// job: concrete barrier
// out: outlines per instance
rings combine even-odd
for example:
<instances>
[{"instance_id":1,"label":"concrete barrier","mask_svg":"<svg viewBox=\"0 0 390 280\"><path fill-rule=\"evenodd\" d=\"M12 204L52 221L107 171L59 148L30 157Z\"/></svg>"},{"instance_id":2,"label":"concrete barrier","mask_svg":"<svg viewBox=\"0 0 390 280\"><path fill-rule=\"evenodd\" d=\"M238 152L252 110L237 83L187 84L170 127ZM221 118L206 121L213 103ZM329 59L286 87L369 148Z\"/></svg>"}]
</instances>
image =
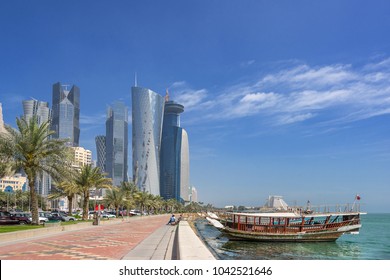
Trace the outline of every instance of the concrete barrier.
<instances>
[{"instance_id":1,"label":"concrete barrier","mask_svg":"<svg viewBox=\"0 0 390 280\"><path fill-rule=\"evenodd\" d=\"M215 260L215 257L208 248L206 244L204 244L200 237L196 234L190 225L187 221L181 221L178 226L177 233L177 254L178 259L183 260Z\"/></svg>"}]
</instances>

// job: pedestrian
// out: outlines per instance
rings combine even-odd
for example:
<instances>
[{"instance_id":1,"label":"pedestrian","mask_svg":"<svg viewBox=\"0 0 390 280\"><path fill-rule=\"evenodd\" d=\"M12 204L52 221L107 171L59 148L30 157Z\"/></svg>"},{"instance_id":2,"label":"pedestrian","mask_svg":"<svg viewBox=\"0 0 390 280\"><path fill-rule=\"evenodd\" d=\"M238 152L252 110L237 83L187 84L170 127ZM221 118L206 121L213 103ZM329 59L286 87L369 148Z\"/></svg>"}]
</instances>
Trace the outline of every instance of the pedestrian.
<instances>
[{"instance_id":1,"label":"pedestrian","mask_svg":"<svg viewBox=\"0 0 390 280\"><path fill-rule=\"evenodd\" d=\"M167 225L171 224L171 225L175 224L175 216L173 213L172 215L167 224Z\"/></svg>"}]
</instances>

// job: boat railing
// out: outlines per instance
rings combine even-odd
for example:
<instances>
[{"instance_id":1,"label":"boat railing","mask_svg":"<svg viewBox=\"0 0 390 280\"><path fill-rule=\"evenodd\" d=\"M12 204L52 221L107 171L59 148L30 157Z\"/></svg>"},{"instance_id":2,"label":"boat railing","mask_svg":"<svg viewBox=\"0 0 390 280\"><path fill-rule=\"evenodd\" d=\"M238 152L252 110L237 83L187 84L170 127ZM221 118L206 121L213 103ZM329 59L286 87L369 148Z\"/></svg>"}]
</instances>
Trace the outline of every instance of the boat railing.
<instances>
[{"instance_id":1,"label":"boat railing","mask_svg":"<svg viewBox=\"0 0 390 280\"><path fill-rule=\"evenodd\" d=\"M334 213L357 213L361 212L361 207L360 203L348 203L346 204L324 205L311 206L301 207L292 208L291 211L295 212L304 213L313 213L317 214Z\"/></svg>"}]
</instances>

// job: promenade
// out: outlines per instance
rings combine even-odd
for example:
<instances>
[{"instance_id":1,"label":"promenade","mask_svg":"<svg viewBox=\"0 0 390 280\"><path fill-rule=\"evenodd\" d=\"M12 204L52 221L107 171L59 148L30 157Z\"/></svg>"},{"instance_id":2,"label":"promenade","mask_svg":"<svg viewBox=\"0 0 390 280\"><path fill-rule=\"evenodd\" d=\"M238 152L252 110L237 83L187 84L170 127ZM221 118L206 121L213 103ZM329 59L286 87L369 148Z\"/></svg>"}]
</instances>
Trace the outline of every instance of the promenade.
<instances>
[{"instance_id":1,"label":"promenade","mask_svg":"<svg viewBox=\"0 0 390 280\"><path fill-rule=\"evenodd\" d=\"M101 222L97 227L88 224L73 228L69 226L34 230L29 230L29 233L17 232L13 234L0 234L0 260L132 260L166 260L189 259L210 260L215 258L191 228L187 221L183 221L177 226L166 225L170 215L132 217L123 220L119 218ZM15 241L15 237L15 235L19 235Z\"/></svg>"}]
</instances>

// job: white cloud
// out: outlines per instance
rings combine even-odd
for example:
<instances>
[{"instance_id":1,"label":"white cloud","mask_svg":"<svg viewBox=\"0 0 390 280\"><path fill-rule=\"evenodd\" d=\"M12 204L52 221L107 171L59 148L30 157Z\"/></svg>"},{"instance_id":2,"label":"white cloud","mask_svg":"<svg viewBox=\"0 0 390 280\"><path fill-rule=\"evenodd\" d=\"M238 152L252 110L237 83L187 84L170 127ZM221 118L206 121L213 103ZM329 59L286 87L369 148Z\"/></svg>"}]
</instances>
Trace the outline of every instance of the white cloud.
<instances>
[{"instance_id":1,"label":"white cloud","mask_svg":"<svg viewBox=\"0 0 390 280\"><path fill-rule=\"evenodd\" d=\"M202 108L207 112L205 116L209 119L229 119L250 116L258 116L276 125L282 125L301 122L319 115L322 122L329 122L333 120L349 122L390 113L390 59L386 59L377 63L357 68L350 65L337 64L318 67L311 67L306 64L296 65L292 67L287 67L279 72L269 74L247 83L234 85L222 91L213 99L208 99L213 105L213 110L208 111L207 108ZM201 99L204 104L208 96L204 94Z\"/></svg>"},{"instance_id":2,"label":"white cloud","mask_svg":"<svg viewBox=\"0 0 390 280\"><path fill-rule=\"evenodd\" d=\"M89 115L89 116L81 114L80 117L80 124L85 125L99 125L104 124L106 117L106 115L105 114L101 114Z\"/></svg>"},{"instance_id":3,"label":"white cloud","mask_svg":"<svg viewBox=\"0 0 390 280\"><path fill-rule=\"evenodd\" d=\"M176 101L184 106L186 111L189 111L198 108L202 107L202 102L206 102L206 108L208 108L214 103L210 100L206 101L207 95L207 89L199 89L197 90L190 87L187 83L183 81L178 82L174 82L169 88L170 99ZM204 107L200 109L206 109Z\"/></svg>"}]
</instances>

